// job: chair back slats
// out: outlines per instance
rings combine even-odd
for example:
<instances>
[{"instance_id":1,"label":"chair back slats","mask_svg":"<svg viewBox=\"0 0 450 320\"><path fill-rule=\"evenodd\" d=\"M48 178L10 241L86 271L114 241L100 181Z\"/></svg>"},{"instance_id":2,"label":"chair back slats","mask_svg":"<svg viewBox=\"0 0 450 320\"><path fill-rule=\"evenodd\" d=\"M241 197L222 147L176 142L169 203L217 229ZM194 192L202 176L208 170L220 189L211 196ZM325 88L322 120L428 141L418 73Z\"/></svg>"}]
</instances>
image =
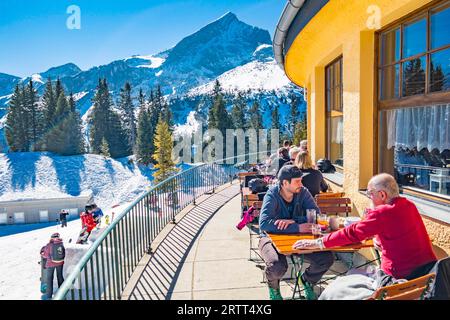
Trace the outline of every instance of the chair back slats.
<instances>
[{"instance_id":1,"label":"chair back slats","mask_svg":"<svg viewBox=\"0 0 450 320\"><path fill-rule=\"evenodd\" d=\"M352 210L352 208L348 206L319 206L320 211L325 214L342 213L350 213Z\"/></svg>"},{"instance_id":2,"label":"chair back slats","mask_svg":"<svg viewBox=\"0 0 450 320\"><path fill-rule=\"evenodd\" d=\"M320 193L315 196L316 200L319 199L336 198L340 198L344 197L345 193L343 192L334 192L336 193L330 192L326 192L324 193Z\"/></svg>"},{"instance_id":3,"label":"chair back slats","mask_svg":"<svg viewBox=\"0 0 450 320\"><path fill-rule=\"evenodd\" d=\"M347 204L351 204L351 199L349 198L320 198L316 200L316 201L318 205L336 205Z\"/></svg>"},{"instance_id":4,"label":"chair back slats","mask_svg":"<svg viewBox=\"0 0 450 320\"><path fill-rule=\"evenodd\" d=\"M261 209L262 207L263 201L254 201L252 205L253 207L257 209Z\"/></svg>"},{"instance_id":5,"label":"chair back slats","mask_svg":"<svg viewBox=\"0 0 450 320\"><path fill-rule=\"evenodd\" d=\"M375 293L371 297L371 299L378 300L414 300L423 299L424 295L436 277L436 273L431 273L424 276L402 283L392 285L384 287L377 289Z\"/></svg>"},{"instance_id":6,"label":"chair back slats","mask_svg":"<svg viewBox=\"0 0 450 320\"><path fill-rule=\"evenodd\" d=\"M317 197L316 195L316 201L321 213L330 214L334 214L345 213L347 217L348 215L352 210L351 203L351 199L349 198L345 198L333 197L325 198Z\"/></svg>"}]
</instances>

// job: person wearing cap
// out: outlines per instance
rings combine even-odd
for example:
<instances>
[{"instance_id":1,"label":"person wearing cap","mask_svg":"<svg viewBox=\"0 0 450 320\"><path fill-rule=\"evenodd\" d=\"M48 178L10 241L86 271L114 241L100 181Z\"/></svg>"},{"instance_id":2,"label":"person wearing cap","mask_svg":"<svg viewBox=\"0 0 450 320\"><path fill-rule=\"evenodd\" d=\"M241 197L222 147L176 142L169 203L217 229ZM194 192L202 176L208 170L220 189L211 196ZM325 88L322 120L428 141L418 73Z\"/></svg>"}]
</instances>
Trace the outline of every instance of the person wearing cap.
<instances>
[{"instance_id":1,"label":"person wearing cap","mask_svg":"<svg viewBox=\"0 0 450 320\"><path fill-rule=\"evenodd\" d=\"M43 297L44 300L51 299L53 294L53 281L55 270L58 283L58 289L64 281L63 274L63 269L65 254L65 249L61 238L59 233L53 233L48 244L41 249L41 255L46 261L45 265L46 273L46 291Z\"/></svg>"},{"instance_id":2,"label":"person wearing cap","mask_svg":"<svg viewBox=\"0 0 450 320\"><path fill-rule=\"evenodd\" d=\"M302 186L302 173L300 169L293 165L285 165L278 173L278 184L271 187L265 195L260 213L259 222L261 238L259 244L259 250L266 265L265 272L268 283L270 298L274 300L282 298L280 291L280 280L287 271L288 266L286 257L278 252L268 237L266 233L290 234L299 233L310 233L312 224L307 223L305 211L308 209L315 209L318 214L320 211L310 193L306 188ZM319 281L323 275L330 268L334 261L333 255L329 252L319 252L310 254L304 255L305 259L310 262L310 265L305 271L300 280L303 285L307 299L316 299L313 289L313 285Z\"/></svg>"}]
</instances>

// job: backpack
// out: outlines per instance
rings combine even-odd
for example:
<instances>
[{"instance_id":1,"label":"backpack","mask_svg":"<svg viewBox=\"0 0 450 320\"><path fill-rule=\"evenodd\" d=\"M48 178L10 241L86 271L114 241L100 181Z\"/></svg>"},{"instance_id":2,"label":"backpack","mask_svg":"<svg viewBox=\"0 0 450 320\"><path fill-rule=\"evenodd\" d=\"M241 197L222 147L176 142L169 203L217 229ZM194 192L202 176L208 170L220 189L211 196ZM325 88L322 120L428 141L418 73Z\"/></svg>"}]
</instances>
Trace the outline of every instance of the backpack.
<instances>
[{"instance_id":1,"label":"backpack","mask_svg":"<svg viewBox=\"0 0 450 320\"><path fill-rule=\"evenodd\" d=\"M58 243L54 243L52 244L51 253L51 261L55 263L63 262L65 257L65 249L62 242Z\"/></svg>"},{"instance_id":2,"label":"backpack","mask_svg":"<svg viewBox=\"0 0 450 320\"><path fill-rule=\"evenodd\" d=\"M249 187L252 193L254 194L258 193L265 192L268 190L267 184L263 179L259 178L255 178L249 181Z\"/></svg>"},{"instance_id":3,"label":"backpack","mask_svg":"<svg viewBox=\"0 0 450 320\"><path fill-rule=\"evenodd\" d=\"M335 168L329 159L319 159L316 164L319 171L320 171L323 173L333 173L337 170Z\"/></svg>"}]
</instances>

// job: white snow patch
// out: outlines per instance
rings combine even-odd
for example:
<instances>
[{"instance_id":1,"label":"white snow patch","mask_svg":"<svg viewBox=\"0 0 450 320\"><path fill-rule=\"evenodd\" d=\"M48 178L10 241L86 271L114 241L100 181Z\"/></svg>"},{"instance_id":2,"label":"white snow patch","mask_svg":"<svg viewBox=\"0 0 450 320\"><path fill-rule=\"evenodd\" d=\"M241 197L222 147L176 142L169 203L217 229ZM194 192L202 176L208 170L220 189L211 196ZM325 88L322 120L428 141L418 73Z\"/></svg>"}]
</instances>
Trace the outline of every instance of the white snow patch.
<instances>
[{"instance_id":1,"label":"white snow patch","mask_svg":"<svg viewBox=\"0 0 450 320\"><path fill-rule=\"evenodd\" d=\"M87 91L83 91L81 92L75 93L73 96L75 101L77 101L81 99L87 94L89 93Z\"/></svg>"},{"instance_id":2,"label":"white snow patch","mask_svg":"<svg viewBox=\"0 0 450 320\"><path fill-rule=\"evenodd\" d=\"M31 77L32 81L35 82L44 83L40 74L33 74Z\"/></svg>"},{"instance_id":3,"label":"white snow patch","mask_svg":"<svg viewBox=\"0 0 450 320\"><path fill-rule=\"evenodd\" d=\"M156 57L151 55L144 56L138 55L136 55L125 59L125 61L131 59L137 59L146 60L150 63L148 64L144 64L136 66L139 68L148 68L155 69L160 67L165 61L165 59L160 57Z\"/></svg>"},{"instance_id":4,"label":"white snow patch","mask_svg":"<svg viewBox=\"0 0 450 320\"><path fill-rule=\"evenodd\" d=\"M156 73L155 74L156 77L159 77L163 72L163 70L161 70Z\"/></svg>"},{"instance_id":5,"label":"white snow patch","mask_svg":"<svg viewBox=\"0 0 450 320\"><path fill-rule=\"evenodd\" d=\"M255 49L255 50L253 54L253 56L258 52L266 48L269 48L273 46L268 44L263 44L259 46Z\"/></svg>"},{"instance_id":6,"label":"white snow patch","mask_svg":"<svg viewBox=\"0 0 450 320\"><path fill-rule=\"evenodd\" d=\"M221 75L217 78L222 86L223 90L230 92L237 91L273 91L271 90L280 91L287 90L291 83L282 70L277 65L276 61L272 59L268 62L254 61L242 66L239 66ZM213 91L215 80L212 81L192 89L188 92L188 96L194 96L202 94L207 94Z\"/></svg>"},{"instance_id":7,"label":"white snow patch","mask_svg":"<svg viewBox=\"0 0 450 320\"><path fill-rule=\"evenodd\" d=\"M200 126L200 124L195 117L196 112L195 111L191 111L187 117L186 122L185 124L179 124L175 125L174 131L174 135L177 139L177 137L182 137L187 135L190 136L198 130Z\"/></svg>"}]
</instances>

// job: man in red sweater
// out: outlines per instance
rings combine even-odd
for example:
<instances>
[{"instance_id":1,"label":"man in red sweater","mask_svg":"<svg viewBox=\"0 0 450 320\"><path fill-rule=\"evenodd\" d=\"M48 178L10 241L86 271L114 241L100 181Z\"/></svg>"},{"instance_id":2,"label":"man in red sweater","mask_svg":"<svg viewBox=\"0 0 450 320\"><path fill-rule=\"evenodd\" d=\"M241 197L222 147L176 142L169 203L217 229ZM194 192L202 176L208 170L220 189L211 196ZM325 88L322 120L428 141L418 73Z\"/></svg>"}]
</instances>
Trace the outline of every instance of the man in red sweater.
<instances>
[{"instance_id":1,"label":"man in red sweater","mask_svg":"<svg viewBox=\"0 0 450 320\"><path fill-rule=\"evenodd\" d=\"M409 279L414 271L437 260L432 248L430 240L420 215L416 207L411 201L399 196L399 191L397 183L391 175L384 173L375 176L368 182L367 194L373 203L373 209L367 209L364 219L345 228L327 235L322 238L314 240L300 240L294 244L294 248L326 248L351 244L360 242L366 239L374 238L375 244L381 248L382 256L381 269L387 274L397 279Z\"/></svg>"}]
</instances>

